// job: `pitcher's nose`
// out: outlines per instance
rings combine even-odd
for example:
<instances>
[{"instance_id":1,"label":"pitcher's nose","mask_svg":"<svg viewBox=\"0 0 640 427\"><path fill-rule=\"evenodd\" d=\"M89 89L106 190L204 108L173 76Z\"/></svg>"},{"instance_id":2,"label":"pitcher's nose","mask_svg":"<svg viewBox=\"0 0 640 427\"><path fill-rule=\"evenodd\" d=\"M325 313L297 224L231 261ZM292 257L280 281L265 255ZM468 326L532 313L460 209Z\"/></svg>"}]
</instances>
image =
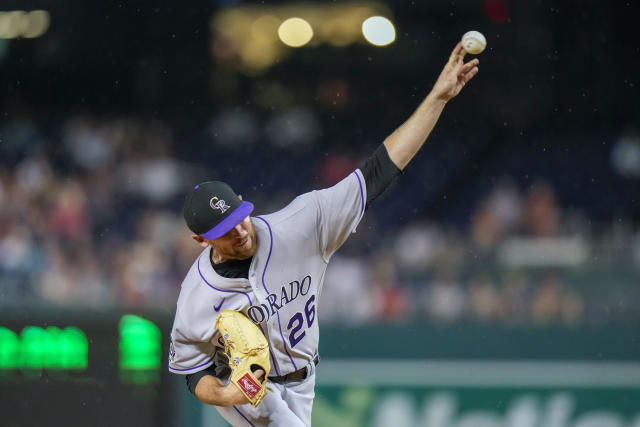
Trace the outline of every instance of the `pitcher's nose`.
<instances>
[{"instance_id":1,"label":"pitcher's nose","mask_svg":"<svg viewBox=\"0 0 640 427\"><path fill-rule=\"evenodd\" d=\"M236 235L237 236L242 238L246 236L248 233L248 231L241 225L243 224L239 224L234 227L234 231Z\"/></svg>"}]
</instances>

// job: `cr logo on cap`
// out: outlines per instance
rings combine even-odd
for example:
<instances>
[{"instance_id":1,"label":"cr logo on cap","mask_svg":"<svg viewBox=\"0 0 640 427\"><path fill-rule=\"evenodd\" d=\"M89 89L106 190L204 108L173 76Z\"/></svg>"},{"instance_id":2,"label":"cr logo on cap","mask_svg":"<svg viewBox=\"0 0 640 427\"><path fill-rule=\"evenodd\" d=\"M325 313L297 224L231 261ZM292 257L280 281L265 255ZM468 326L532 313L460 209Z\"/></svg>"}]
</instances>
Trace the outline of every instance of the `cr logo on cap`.
<instances>
[{"instance_id":1,"label":"cr logo on cap","mask_svg":"<svg viewBox=\"0 0 640 427\"><path fill-rule=\"evenodd\" d=\"M210 206L214 209L218 209L222 212L220 213L225 213L230 207L224 200L220 200L216 197L212 197L210 201Z\"/></svg>"}]
</instances>

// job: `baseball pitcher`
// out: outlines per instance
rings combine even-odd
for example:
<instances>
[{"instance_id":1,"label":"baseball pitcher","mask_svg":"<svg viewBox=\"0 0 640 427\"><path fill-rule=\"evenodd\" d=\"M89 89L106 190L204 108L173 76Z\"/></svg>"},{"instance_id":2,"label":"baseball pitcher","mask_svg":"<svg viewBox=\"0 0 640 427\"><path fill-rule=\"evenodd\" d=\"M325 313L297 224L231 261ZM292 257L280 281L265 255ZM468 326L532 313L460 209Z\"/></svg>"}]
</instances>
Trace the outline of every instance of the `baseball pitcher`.
<instances>
[{"instance_id":1,"label":"baseball pitcher","mask_svg":"<svg viewBox=\"0 0 640 427\"><path fill-rule=\"evenodd\" d=\"M184 217L194 240L202 246L203 250L188 272L182 284L171 336L169 371L185 375L188 388L201 401L215 406L222 416L234 426L310 426L318 351L319 336L317 304L322 291L324 275L331 256L355 230L369 204L384 191L409 163L430 134L445 106L478 72L478 59L464 63L465 52L460 43L455 48L431 91L408 120L387 137L364 164L332 187L300 195L287 206L274 213L252 217L253 205L240 197L225 183L215 181L198 184L187 196L184 207Z\"/></svg>"}]
</instances>

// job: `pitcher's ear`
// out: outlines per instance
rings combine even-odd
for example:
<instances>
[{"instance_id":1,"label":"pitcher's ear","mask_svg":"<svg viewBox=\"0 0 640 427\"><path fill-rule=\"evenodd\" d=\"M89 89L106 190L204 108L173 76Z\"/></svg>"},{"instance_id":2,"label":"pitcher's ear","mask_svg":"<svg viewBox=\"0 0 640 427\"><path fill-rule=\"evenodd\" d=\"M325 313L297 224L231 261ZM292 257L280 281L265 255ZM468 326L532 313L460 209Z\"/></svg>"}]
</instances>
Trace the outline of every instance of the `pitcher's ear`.
<instances>
[{"instance_id":1,"label":"pitcher's ear","mask_svg":"<svg viewBox=\"0 0 640 427\"><path fill-rule=\"evenodd\" d=\"M208 248L208 244L204 238L200 235L191 234L191 238L194 240L201 246L204 248Z\"/></svg>"}]
</instances>

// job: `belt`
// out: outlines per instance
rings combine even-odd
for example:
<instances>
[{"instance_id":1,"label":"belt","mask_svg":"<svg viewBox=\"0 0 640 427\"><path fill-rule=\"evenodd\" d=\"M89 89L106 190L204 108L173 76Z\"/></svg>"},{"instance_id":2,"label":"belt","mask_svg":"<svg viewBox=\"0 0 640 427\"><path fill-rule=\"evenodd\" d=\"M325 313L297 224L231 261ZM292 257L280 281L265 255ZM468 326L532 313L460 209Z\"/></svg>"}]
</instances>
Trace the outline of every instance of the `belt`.
<instances>
[{"instance_id":1,"label":"belt","mask_svg":"<svg viewBox=\"0 0 640 427\"><path fill-rule=\"evenodd\" d=\"M282 376L268 377L269 381L276 383L282 384L286 383L291 382L301 381L307 378L308 374L307 367L304 367L291 373ZM319 361L319 357L316 355L314 359L313 358L314 365L318 365Z\"/></svg>"}]
</instances>

